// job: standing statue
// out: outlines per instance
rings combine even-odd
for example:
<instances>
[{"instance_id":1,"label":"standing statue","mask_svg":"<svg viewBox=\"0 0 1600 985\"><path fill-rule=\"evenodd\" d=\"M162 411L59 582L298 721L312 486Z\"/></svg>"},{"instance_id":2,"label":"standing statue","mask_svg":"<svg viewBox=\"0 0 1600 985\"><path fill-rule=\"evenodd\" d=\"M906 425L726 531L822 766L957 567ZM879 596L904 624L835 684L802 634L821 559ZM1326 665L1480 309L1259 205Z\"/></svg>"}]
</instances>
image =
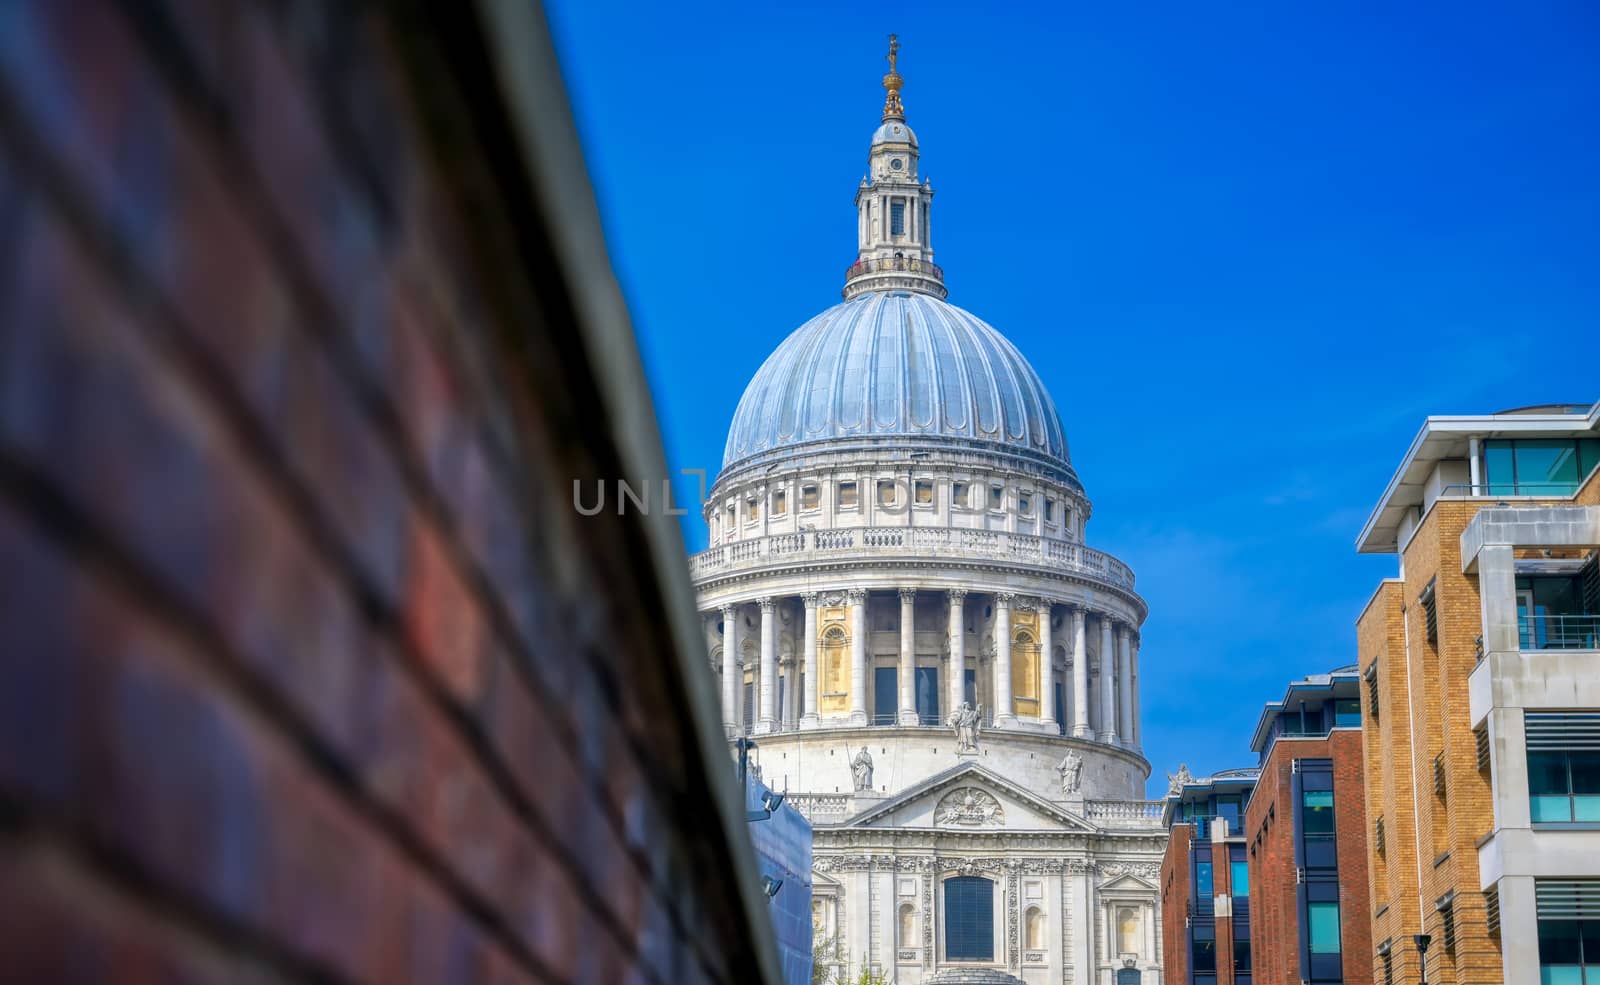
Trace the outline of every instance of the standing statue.
<instances>
[{"instance_id":1,"label":"standing statue","mask_svg":"<svg viewBox=\"0 0 1600 985\"><path fill-rule=\"evenodd\" d=\"M974 708L972 704L964 701L958 709L952 713L947 721L947 725L955 729L957 749L958 753L975 752L982 724L982 708L981 704Z\"/></svg>"},{"instance_id":2,"label":"standing statue","mask_svg":"<svg viewBox=\"0 0 1600 985\"><path fill-rule=\"evenodd\" d=\"M1183 786L1194 782L1194 778L1184 763L1181 763L1176 774L1167 774L1169 781L1168 797L1181 795Z\"/></svg>"},{"instance_id":3,"label":"standing statue","mask_svg":"<svg viewBox=\"0 0 1600 985\"><path fill-rule=\"evenodd\" d=\"M1057 765L1056 770L1061 775L1061 788L1064 795L1078 794L1081 784L1081 776L1083 765L1082 759L1073 750L1069 750L1061 763Z\"/></svg>"},{"instance_id":4,"label":"standing statue","mask_svg":"<svg viewBox=\"0 0 1600 985\"><path fill-rule=\"evenodd\" d=\"M866 747L864 745L861 750L853 759L851 765L855 792L868 792L872 790L873 761Z\"/></svg>"}]
</instances>

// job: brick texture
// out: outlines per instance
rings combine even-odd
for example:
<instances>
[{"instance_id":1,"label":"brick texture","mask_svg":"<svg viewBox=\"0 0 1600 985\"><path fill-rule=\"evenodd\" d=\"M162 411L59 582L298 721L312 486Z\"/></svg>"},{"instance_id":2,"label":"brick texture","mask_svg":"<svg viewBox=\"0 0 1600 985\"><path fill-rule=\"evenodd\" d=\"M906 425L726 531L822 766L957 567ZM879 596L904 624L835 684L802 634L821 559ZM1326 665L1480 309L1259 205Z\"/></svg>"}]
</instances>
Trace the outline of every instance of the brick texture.
<instances>
[{"instance_id":1,"label":"brick texture","mask_svg":"<svg viewBox=\"0 0 1600 985\"><path fill-rule=\"evenodd\" d=\"M1355 730L1336 730L1321 738L1280 737L1274 742L1245 811L1244 828L1248 849L1254 982L1298 982L1304 980L1299 958L1300 922L1298 914L1292 774L1295 759L1329 759L1333 763L1335 846L1339 884L1343 981L1348 985L1372 984L1372 929L1368 877L1368 842L1361 733Z\"/></svg>"},{"instance_id":2,"label":"brick texture","mask_svg":"<svg viewBox=\"0 0 1600 985\"><path fill-rule=\"evenodd\" d=\"M84 0L11 7L0 43L0 977L7 981L700 983L762 980L718 825L706 822L707 764L701 761L662 637L661 595L629 520L560 510L572 477L614 476L617 464L568 313L539 262L539 218L515 195L501 201L504 149L482 139L494 120L470 87L488 68L458 59L471 13L452 6Z\"/></svg>"}]
</instances>

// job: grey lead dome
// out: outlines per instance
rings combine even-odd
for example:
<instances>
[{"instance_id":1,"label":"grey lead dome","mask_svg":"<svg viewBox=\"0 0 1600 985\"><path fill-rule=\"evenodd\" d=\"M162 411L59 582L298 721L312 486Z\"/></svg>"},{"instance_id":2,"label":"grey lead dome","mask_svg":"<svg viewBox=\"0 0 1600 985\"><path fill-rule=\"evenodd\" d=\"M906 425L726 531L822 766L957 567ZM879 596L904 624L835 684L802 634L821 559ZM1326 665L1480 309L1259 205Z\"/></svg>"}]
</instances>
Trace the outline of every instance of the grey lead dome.
<instances>
[{"instance_id":1,"label":"grey lead dome","mask_svg":"<svg viewBox=\"0 0 1600 985\"><path fill-rule=\"evenodd\" d=\"M758 370L738 404L725 448L724 471L741 464L788 456L813 442L847 443L850 438L925 447L935 444L1012 454L1076 484L1059 415L1038 374L1010 341L971 313L927 294L867 293L823 311L789 336Z\"/></svg>"}]
</instances>

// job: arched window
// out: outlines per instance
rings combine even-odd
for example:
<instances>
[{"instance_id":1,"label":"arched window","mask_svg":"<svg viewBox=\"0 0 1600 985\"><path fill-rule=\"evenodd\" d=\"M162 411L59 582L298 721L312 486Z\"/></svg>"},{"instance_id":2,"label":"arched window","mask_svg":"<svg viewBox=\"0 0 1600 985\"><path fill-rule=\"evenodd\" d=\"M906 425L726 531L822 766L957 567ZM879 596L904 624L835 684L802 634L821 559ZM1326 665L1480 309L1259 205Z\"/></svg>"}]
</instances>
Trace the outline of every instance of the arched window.
<instances>
[{"instance_id":1,"label":"arched window","mask_svg":"<svg viewBox=\"0 0 1600 985\"><path fill-rule=\"evenodd\" d=\"M974 876L961 876L948 879L944 882L945 949L947 961L992 961L994 954L994 884L990 879Z\"/></svg>"},{"instance_id":2,"label":"arched window","mask_svg":"<svg viewBox=\"0 0 1600 985\"><path fill-rule=\"evenodd\" d=\"M898 929L898 946L903 948L914 946L915 940L915 911L911 903L904 903L899 906L897 923Z\"/></svg>"},{"instance_id":3,"label":"arched window","mask_svg":"<svg viewBox=\"0 0 1600 985\"><path fill-rule=\"evenodd\" d=\"M1117 918L1118 940L1118 954L1137 954L1142 951L1139 945L1140 929L1140 921L1137 911L1133 908L1125 907L1118 910Z\"/></svg>"},{"instance_id":4,"label":"arched window","mask_svg":"<svg viewBox=\"0 0 1600 985\"><path fill-rule=\"evenodd\" d=\"M1043 950L1046 946L1045 940L1046 936L1045 920L1043 912L1037 907L1029 907L1026 913L1025 924L1024 947L1029 950Z\"/></svg>"}]
</instances>

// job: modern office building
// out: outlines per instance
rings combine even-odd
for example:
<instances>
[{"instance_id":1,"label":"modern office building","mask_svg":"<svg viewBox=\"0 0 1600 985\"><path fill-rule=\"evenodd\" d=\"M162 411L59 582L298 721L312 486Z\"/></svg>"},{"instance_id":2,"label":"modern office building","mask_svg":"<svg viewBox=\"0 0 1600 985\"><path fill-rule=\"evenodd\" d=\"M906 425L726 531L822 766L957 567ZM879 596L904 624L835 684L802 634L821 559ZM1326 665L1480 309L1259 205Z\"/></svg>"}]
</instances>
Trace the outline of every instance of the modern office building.
<instances>
[{"instance_id":1,"label":"modern office building","mask_svg":"<svg viewBox=\"0 0 1600 985\"><path fill-rule=\"evenodd\" d=\"M1202 779L1191 779L1181 769L1169 791L1162 817L1170 835L1160 874L1163 964L1168 985L1250 985L1254 981L1248 867L1243 822L1244 805L1255 785L1259 770L1252 767L1226 770Z\"/></svg>"},{"instance_id":2,"label":"modern office building","mask_svg":"<svg viewBox=\"0 0 1600 985\"><path fill-rule=\"evenodd\" d=\"M1123 985L1160 980L1157 872L1165 842L1159 803L1143 799L1149 767L1140 750L1138 643L1146 608L1127 565L1086 543L1091 501L1070 459L1063 424L1044 382L1014 344L976 316L947 302L944 272L932 261L930 184L919 173L920 145L906 117L892 45L882 120L869 140L866 176L853 191L858 247L839 301L792 332L756 372L733 415L723 465L706 502L709 548L690 559L713 676L721 685L727 735L755 734L764 778L810 816L815 830L813 895L818 935L838 942L838 972L872 967L899 985L912 985L949 968L997 968L1035 985Z\"/></svg>"},{"instance_id":3,"label":"modern office building","mask_svg":"<svg viewBox=\"0 0 1600 985\"><path fill-rule=\"evenodd\" d=\"M1354 665L1292 682L1281 700L1265 705L1250 744L1259 757L1259 776L1245 807L1244 831L1249 863L1252 960L1256 982L1300 982L1309 985L1366 985L1371 982L1370 913L1366 869L1368 846L1365 822L1359 676Z\"/></svg>"},{"instance_id":4,"label":"modern office building","mask_svg":"<svg viewBox=\"0 0 1600 985\"><path fill-rule=\"evenodd\" d=\"M1416 934L1427 934L1426 979L1431 983L1582 983L1600 981L1600 578L1596 558L1600 541L1600 406L1542 406L1482 416L1428 418L1358 537L1359 551L1397 555L1399 571L1381 583L1358 620L1358 647L1365 692L1366 786L1374 853L1370 874L1378 982L1415 982L1419 979Z\"/></svg>"}]
</instances>

